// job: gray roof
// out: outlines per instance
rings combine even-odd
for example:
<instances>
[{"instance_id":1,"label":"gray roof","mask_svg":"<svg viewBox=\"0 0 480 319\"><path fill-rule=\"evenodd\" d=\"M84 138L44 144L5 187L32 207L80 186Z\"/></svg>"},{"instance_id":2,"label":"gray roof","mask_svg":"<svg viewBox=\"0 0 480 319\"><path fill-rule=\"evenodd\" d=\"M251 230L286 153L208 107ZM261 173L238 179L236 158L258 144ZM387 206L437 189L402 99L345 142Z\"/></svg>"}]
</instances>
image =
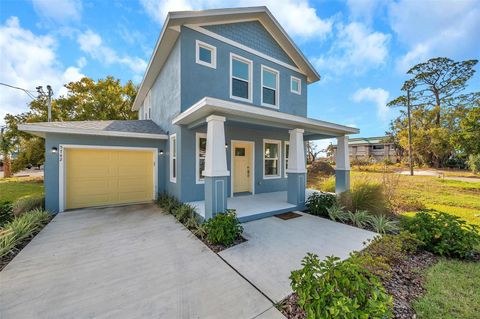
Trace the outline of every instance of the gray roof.
<instances>
[{"instance_id":1,"label":"gray roof","mask_svg":"<svg viewBox=\"0 0 480 319\"><path fill-rule=\"evenodd\" d=\"M116 136L133 136L131 137L153 136L151 137L168 134L151 120L109 120L105 121L76 121L54 122L46 122L30 123L19 125L19 129L25 131L41 136L44 136L45 132L57 133L99 135Z\"/></svg>"}]
</instances>

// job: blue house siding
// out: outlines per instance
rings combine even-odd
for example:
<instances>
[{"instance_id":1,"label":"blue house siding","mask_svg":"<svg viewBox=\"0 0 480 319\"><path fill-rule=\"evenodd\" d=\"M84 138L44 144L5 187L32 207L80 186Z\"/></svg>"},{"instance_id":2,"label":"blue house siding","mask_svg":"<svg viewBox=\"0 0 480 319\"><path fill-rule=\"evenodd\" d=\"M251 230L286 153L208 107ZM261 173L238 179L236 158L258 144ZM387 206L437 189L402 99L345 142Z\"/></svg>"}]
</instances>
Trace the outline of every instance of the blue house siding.
<instances>
[{"instance_id":1,"label":"blue house siding","mask_svg":"<svg viewBox=\"0 0 480 319\"><path fill-rule=\"evenodd\" d=\"M205 26L203 28L249 47L288 64L295 65L295 64L260 22L256 21L251 21L249 22L244 22L224 24Z\"/></svg>"},{"instance_id":2,"label":"blue house siding","mask_svg":"<svg viewBox=\"0 0 480 319\"><path fill-rule=\"evenodd\" d=\"M133 138L110 137L82 135L56 134L48 133L45 139L45 164L44 168L45 172L44 176L45 194L45 204L48 211L55 213L59 212L59 153L53 154L50 150L55 146L58 150L60 144L83 145L114 146L137 147L143 147L156 148L160 150L165 150L165 140L160 140ZM165 182L168 178L163 168L167 157L164 155L159 155L158 160L158 191L162 193L165 189Z\"/></svg>"},{"instance_id":3,"label":"blue house siding","mask_svg":"<svg viewBox=\"0 0 480 319\"><path fill-rule=\"evenodd\" d=\"M304 75L248 52L183 26L180 38L181 44L181 110L182 112L201 99L206 96L237 102L240 101L234 99L230 99L230 53L236 54L253 61L253 105L261 107L261 64L280 71L280 94L279 101L280 107L278 111L301 116L307 116L307 87L306 78ZM217 65L216 69L197 64L195 59L197 39L208 44L215 46L217 50ZM290 78L292 75L302 80L301 91L301 95L290 92Z\"/></svg>"},{"instance_id":4,"label":"blue house siding","mask_svg":"<svg viewBox=\"0 0 480 319\"><path fill-rule=\"evenodd\" d=\"M232 140L252 141L255 142L255 156L254 160L255 166L255 193L261 193L287 190L287 179L284 175L284 144L290 138L287 130L264 128L226 122L225 126L225 136L228 147L226 150L227 154L227 168L231 171L231 150ZM204 198L204 184L196 184L196 132L206 133L206 126L196 130L182 129L182 148L183 160L181 164L183 173L182 178L182 193L181 200L185 202L203 200ZM280 161L281 173L281 177L273 179L263 179L263 139L270 139L282 141L281 146L281 157ZM231 175L227 180L228 197L231 193Z\"/></svg>"}]
</instances>

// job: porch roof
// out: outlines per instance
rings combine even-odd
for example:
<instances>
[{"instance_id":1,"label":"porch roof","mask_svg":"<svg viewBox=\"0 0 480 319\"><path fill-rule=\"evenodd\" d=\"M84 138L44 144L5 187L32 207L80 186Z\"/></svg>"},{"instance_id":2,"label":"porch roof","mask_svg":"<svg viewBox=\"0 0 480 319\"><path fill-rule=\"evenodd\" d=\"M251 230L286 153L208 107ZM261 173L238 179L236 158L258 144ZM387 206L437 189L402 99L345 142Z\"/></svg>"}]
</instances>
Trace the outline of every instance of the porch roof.
<instances>
[{"instance_id":1,"label":"porch roof","mask_svg":"<svg viewBox=\"0 0 480 319\"><path fill-rule=\"evenodd\" d=\"M199 101L177 116L173 119L172 123L178 125L187 125L190 129L204 124L207 116L214 114L225 116L228 121L233 121L259 125L289 129L300 128L305 130L305 140L327 138L359 133L359 129L320 120L280 112L276 110L271 110L260 107L208 97L204 97Z\"/></svg>"}]
</instances>

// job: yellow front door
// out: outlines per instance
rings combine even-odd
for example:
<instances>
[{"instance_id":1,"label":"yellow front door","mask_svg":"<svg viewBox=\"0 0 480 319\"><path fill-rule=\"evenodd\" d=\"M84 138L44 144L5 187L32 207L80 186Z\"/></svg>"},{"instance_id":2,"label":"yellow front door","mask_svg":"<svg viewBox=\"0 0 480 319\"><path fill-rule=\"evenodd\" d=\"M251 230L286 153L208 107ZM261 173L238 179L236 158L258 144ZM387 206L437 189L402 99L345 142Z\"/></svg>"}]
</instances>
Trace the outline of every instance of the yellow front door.
<instances>
[{"instance_id":1,"label":"yellow front door","mask_svg":"<svg viewBox=\"0 0 480 319\"><path fill-rule=\"evenodd\" d=\"M233 193L242 192L252 192L252 178L253 174L252 157L253 152L251 143L245 143L237 142L232 145L233 149Z\"/></svg>"},{"instance_id":2,"label":"yellow front door","mask_svg":"<svg viewBox=\"0 0 480 319\"><path fill-rule=\"evenodd\" d=\"M90 149L67 148L65 152L65 181L66 209L110 205L152 201L154 197L154 152L147 150Z\"/></svg>"}]
</instances>

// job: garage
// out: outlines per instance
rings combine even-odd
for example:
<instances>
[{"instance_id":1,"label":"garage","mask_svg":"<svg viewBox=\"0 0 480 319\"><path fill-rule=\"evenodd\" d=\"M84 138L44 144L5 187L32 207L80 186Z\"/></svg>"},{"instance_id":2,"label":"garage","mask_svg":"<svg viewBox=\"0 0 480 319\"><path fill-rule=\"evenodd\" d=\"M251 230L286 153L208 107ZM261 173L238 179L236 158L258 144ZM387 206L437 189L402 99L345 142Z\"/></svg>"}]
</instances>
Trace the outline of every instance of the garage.
<instances>
[{"instance_id":1,"label":"garage","mask_svg":"<svg viewBox=\"0 0 480 319\"><path fill-rule=\"evenodd\" d=\"M60 183L64 183L59 187L65 191L60 200L64 197L64 209L71 209L100 206L116 205L147 202L154 200L156 191L156 167L155 162L157 155L157 150L148 148L131 148L71 147L64 146L63 151L60 170L64 174L60 178Z\"/></svg>"}]
</instances>

